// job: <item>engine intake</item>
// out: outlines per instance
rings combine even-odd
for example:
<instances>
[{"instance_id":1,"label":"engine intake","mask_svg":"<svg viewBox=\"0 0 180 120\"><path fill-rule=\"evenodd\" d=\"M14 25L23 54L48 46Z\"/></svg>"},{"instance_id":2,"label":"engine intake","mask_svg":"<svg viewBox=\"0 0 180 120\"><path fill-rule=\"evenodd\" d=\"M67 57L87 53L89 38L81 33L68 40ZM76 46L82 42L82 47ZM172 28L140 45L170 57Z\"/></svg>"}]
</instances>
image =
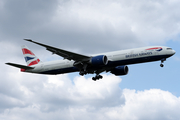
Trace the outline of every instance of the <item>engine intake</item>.
<instances>
[{"instance_id":1,"label":"engine intake","mask_svg":"<svg viewBox=\"0 0 180 120\"><path fill-rule=\"evenodd\" d=\"M113 74L117 76L120 75L124 75L128 74L129 69L128 68L125 64L124 66L118 66L112 69L111 72Z\"/></svg>"},{"instance_id":2,"label":"engine intake","mask_svg":"<svg viewBox=\"0 0 180 120\"><path fill-rule=\"evenodd\" d=\"M108 59L106 55L101 55L93 57L92 57L90 61L90 63L94 66L101 66L109 64L108 63Z\"/></svg>"}]
</instances>

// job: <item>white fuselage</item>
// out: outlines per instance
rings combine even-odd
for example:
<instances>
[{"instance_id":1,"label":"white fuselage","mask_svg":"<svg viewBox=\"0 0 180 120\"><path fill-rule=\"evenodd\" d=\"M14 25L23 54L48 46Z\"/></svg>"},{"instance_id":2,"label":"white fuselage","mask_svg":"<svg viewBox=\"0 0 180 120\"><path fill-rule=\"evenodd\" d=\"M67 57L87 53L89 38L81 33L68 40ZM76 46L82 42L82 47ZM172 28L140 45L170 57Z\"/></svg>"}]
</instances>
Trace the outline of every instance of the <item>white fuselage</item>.
<instances>
[{"instance_id":1,"label":"white fuselage","mask_svg":"<svg viewBox=\"0 0 180 120\"><path fill-rule=\"evenodd\" d=\"M146 62L157 61L163 59L165 59L175 54L175 51L168 47L160 46L153 46L149 47L145 47L133 49L123 50L112 52L104 53L93 55L92 56L102 55L106 55L109 61L106 67L113 67L121 65L126 65L140 63ZM25 72L37 73L48 74L60 74L64 73L80 71L73 66L74 62L73 60L58 60L56 61L46 62L42 62L36 65L35 65L31 67L35 67L34 69L30 70L26 70Z\"/></svg>"}]
</instances>

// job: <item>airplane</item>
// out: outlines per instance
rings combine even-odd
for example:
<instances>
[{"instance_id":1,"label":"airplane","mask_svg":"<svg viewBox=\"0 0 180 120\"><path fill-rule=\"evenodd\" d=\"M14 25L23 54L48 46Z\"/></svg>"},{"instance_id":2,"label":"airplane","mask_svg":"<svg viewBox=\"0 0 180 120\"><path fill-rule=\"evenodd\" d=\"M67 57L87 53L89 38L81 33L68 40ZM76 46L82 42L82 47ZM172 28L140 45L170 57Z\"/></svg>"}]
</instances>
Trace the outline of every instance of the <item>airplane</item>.
<instances>
[{"instance_id":1,"label":"airplane","mask_svg":"<svg viewBox=\"0 0 180 120\"><path fill-rule=\"evenodd\" d=\"M95 77L91 77L93 78L91 79L95 81L101 79L104 77L99 73L105 72L109 72L117 76L123 75L127 75L129 70L128 66L126 65L135 64L149 62L157 61L161 61L160 67L164 67L163 62L168 58L174 55L176 51L171 48L163 46L154 46L131 49L117 51L98 54L89 56L76 53L61 49L47 45L34 41L30 39L23 39L25 40L36 44L45 47L46 49L47 50L64 58L63 60L59 60L46 62L42 62L28 47L22 45L22 49L27 66L13 63L5 63L8 65L16 67L21 69L21 72L35 73L40 74L54 75L68 73L75 72L79 72L79 75L84 76L82 75L91 74L96 74Z\"/></svg>"}]
</instances>

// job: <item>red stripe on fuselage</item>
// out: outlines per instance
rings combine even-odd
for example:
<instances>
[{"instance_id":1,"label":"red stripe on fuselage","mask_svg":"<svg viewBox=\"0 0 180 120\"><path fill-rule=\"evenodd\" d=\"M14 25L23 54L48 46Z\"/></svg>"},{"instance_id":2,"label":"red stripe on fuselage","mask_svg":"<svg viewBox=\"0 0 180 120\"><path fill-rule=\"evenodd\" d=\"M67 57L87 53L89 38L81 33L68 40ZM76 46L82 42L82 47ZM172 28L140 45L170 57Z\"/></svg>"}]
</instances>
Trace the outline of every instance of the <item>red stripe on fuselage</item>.
<instances>
[{"instance_id":1,"label":"red stripe on fuselage","mask_svg":"<svg viewBox=\"0 0 180 120\"><path fill-rule=\"evenodd\" d=\"M150 50L159 49L163 49L160 47L156 47L147 49L145 50Z\"/></svg>"},{"instance_id":2,"label":"red stripe on fuselage","mask_svg":"<svg viewBox=\"0 0 180 120\"><path fill-rule=\"evenodd\" d=\"M33 53L29 50L25 48L22 49L23 53L23 54L27 54L34 55L34 53Z\"/></svg>"}]
</instances>

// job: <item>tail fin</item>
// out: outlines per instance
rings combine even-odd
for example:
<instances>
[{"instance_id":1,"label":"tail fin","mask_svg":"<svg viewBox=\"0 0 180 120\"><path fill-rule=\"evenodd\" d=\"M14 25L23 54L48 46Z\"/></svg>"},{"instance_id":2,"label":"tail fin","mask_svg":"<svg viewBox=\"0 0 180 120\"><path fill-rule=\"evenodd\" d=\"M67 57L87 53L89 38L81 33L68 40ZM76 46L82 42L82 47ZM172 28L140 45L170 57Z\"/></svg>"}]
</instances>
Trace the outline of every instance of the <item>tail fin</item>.
<instances>
[{"instance_id":1,"label":"tail fin","mask_svg":"<svg viewBox=\"0 0 180 120\"><path fill-rule=\"evenodd\" d=\"M36 57L34 53L26 46L22 46L22 51L26 62L28 66L30 66L38 64L40 61L40 59Z\"/></svg>"}]
</instances>

